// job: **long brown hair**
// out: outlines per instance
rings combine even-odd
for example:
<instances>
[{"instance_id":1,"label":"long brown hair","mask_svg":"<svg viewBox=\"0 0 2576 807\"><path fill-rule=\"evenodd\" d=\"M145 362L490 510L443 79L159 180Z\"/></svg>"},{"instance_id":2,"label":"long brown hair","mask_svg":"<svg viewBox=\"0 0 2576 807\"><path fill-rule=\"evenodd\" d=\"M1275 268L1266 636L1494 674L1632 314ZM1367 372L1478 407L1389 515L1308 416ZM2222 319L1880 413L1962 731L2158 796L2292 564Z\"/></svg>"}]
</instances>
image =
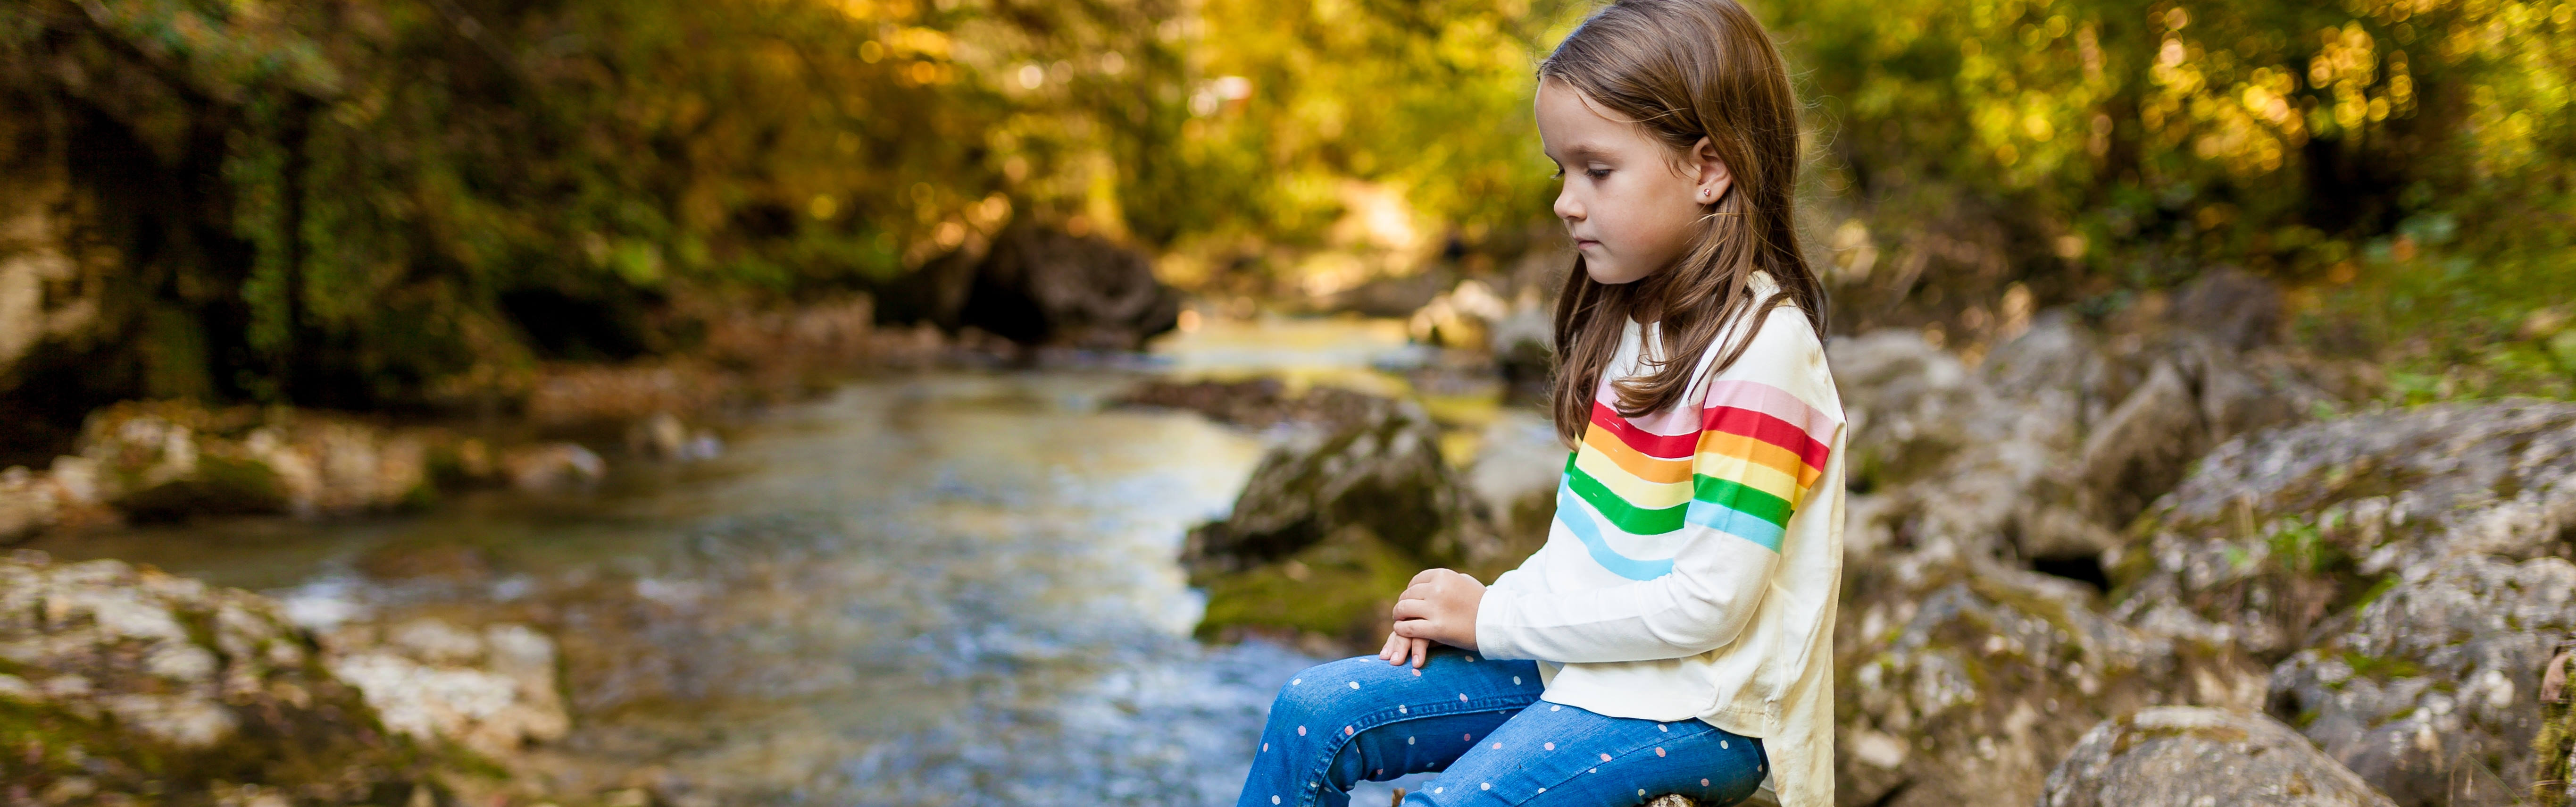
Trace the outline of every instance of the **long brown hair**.
<instances>
[{"instance_id":1,"label":"long brown hair","mask_svg":"<svg viewBox=\"0 0 2576 807\"><path fill-rule=\"evenodd\" d=\"M1579 255L1567 277L1553 314L1557 359L1551 394L1555 427L1569 446L1578 443L1594 403L1595 387L1616 350L1625 319L1645 300L1659 300L1660 360L1648 362L1643 373L1613 382L1620 414L1631 417L1666 408L1686 393L1698 360L1740 313L1752 317L1713 368L1722 370L1737 361L1773 308L1789 303L1805 313L1818 336L1826 332L1824 295L1793 230L1793 198L1799 161L1798 107L1784 63L1761 23L1733 0L1620 0L1594 13L1539 65L1539 79L1561 81L1609 114L1626 119L1669 148L1677 164L1705 136L1732 174L1731 189L1705 207L1694 241L1674 266L1627 284L1602 284L1590 278ZM1748 285L1755 270L1769 272L1781 291L1757 303Z\"/></svg>"}]
</instances>

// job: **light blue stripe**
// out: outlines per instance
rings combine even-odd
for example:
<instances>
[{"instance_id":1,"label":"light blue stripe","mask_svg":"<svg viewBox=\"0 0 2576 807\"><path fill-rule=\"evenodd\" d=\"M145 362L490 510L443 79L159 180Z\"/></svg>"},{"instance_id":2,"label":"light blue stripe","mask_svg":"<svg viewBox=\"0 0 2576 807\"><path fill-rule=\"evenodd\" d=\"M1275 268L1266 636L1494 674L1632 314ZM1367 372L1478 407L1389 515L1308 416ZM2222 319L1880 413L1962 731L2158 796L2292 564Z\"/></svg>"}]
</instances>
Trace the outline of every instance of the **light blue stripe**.
<instances>
[{"instance_id":1,"label":"light blue stripe","mask_svg":"<svg viewBox=\"0 0 2576 807\"><path fill-rule=\"evenodd\" d=\"M1779 552L1785 532L1784 528L1762 517L1742 512L1721 504L1700 500L1692 500L1684 517L1686 523L1706 527L1746 539L1775 553Z\"/></svg>"},{"instance_id":2,"label":"light blue stripe","mask_svg":"<svg viewBox=\"0 0 2576 807\"><path fill-rule=\"evenodd\" d=\"M1625 578L1642 581L1655 579L1670 573L1674 564L1671 559L1637 560L1620 555L1606 543L1587 505L1576 496L1569 485L1561 482L1557 514L1558 522L1564 524L1583 544L1592 558L1606 569Z\"/></svg>"}]
</instances>

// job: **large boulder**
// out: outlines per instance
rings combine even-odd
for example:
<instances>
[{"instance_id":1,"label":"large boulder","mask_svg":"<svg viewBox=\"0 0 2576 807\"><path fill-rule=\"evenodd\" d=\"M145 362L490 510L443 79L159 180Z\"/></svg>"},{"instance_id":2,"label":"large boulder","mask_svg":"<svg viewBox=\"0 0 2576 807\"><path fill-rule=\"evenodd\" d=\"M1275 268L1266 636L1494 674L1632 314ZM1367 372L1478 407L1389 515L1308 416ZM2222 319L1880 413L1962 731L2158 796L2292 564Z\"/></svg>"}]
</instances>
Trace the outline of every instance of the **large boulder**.
<instances>
[{"instance_id":1,"label":"large boulder","mask_svg":"<svg viewBox=\"0 0 2576 807\"><path fill-rule=\"evenodd\" d=\"M1370 397L1364 410L1349 419L1297 435L1264 455L1227 518L1191 531L1183 560L1197 570L1230 571L1286 557L1318 542L1344 527L1362 527L1378 540L1425 560L1459 562L1483 547L1474 505L1440 453L1438 429L1416 404Z\"/></svg>"},{"instance_id":2,"label":"large boulder","mask_svg":"<svg viewBox=\"0 0 2576 807\"><path fill-rule=\"evenodd\" d=\"M2088 731L2047 779L2045 796L2035 802L2042 807L2214 807L2218 805L2277 805L2281 807L2389 807L2391 802L2286 726L2261 714L2195 707L2157 707L2103 723ZM1999 799L1972 803L2010 803Z\"/></svg>"},{"instance_id":3,"label":"large boulder","mask_svg":"<svg viewBox=\"0 0 2576 807\"><path fill-rule=\"evenodd\" d=\"M972 327L1024 345L1104 350L1136 350L1151 337L1174 329L1181 305L1178 293L1155 278L1149 256L1095 236L1078 236L1045 226L1021 224L1003 230L980 258L964 250L929 262L880 296L879 321L928 322L952 331Z\"/></svg>"},{"instance_id":4,"label":"large boulder","mask_svg":"<svg viewBox=\"0 0 2576 807\"><path fill-rule=\"evenodd\" d=\"M2529 744L2541 718L2530 697L2551 644L2576 632L2576 490L2576 405L2528 401L2436 405L2362 415L2251 435L2221 445L2138 526L2139 541L2111 554L2121 594L2112 616L2150 635L2231 647L2272 666L2269 706L2370 783L2404 805L2495 803L2534 778L2538 764Z\"/></svg>"},{"instance_id":5,"label":"large boulder","mask_svg":"<svg viewBox=\"0 0 2576 807\"><path fill-rule=\"evenodd\" d=\"M1836 790L1845 804L1924 805L2027 803L2039 797L2044 778L2062 752L2095 723L2151 704L2184 702L2252 708L2261 703L2263 679L2225 654L2141 634L2097 614L2093 590L2069 581L2018 569L1989 567L1916 596L1892 580L1864 578L1851 591L1837 643L1840 743Z\"/></svg>"},{"instance_id":6,"label":"large boulder","mask_svg":"<svg viewBox=\"0 0 2576 807\"><path fill-rule=\"evenodd\" d=\"M2274 712L2298 720L2304 735L2405 807L2507 802L2508 785L2534 781L2539 769L2531 740L2541 729L2540 689L2543 666L2559 642L2576 633L2576 563L2550 556L2514 563L2488 554L2454 557L2421 579L2402 581L2361 608L2347 628L2294 654L2273 671Z\"/></svg>"},{"instance_id":7,"label":"large boulder","mask_svg":"<svg viewBox=\"0 0 2576 807\"><path fill-rule=\"evenodd\" d=\"M2361 415L2268 432L2228 442L2200 460L2199 470L2153 510L2138 528L2145 539L2105 556L2123 593L2114 616L2150 632L2230 643L2275 662L2308 643L2320 623L2383 584L2427 579L2453 557L2483 553L2512 561L2576 553L2576 404L2509 401L2447 404Z\"/></svg>"},{"instance_id":8,"label":"large boulder","mask_svg":"<svg viewBox=\"0 0 2576 807\"><path fill-rule=\"evenodd\" d=\"M1414 573L1429 566L1450 566L1490 576L1504 557L1480 499L1448 464L1440 449L1440 432L1416 404L1349 393L1327 408L1333 417L1289 424L1286 439L1259 463L1227 518L1199 526L1187 537L1182 558L1192 585L1206 589L1209 602L1198 632L1213 639L1260 633L1298 641L1316 654L1346 654L1384 637L1390 604Z\"/></svg>"},{"instance_id":9,"label":"large boulder","mask_svg":"<svg viewBox=\"0 0 2576 807\"><path fill-rule=\"evenodd\" d=\"M33 554L0 561L0 739L11 751L0 755L0 778L16 792L94 798L105 804L240 784L280 788L302 803L390 803L413 795L445 757L436 749L385 733L361 691L334 676L316 638L287 620L275 603L263 597L103 560L56 566Z\"/></svg>"}]
</instances>

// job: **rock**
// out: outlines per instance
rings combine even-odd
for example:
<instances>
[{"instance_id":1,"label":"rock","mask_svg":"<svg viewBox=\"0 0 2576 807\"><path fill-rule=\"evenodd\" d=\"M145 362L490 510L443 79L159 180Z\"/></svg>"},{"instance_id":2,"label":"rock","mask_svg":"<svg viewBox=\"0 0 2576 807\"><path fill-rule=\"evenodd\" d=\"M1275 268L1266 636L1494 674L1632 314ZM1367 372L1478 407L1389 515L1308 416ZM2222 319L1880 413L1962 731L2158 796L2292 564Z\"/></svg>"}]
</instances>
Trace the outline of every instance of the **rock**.
<instances>
[{"instance_id":1,"label":"rock","mask_svg":"<svg viewBox=\"0 0 2576 807\"><path fill-rule=\"evenodd\" d=\"M523 626L503 624L470 631L433 619L419 619L388 627L353 626L331 634L329 667L335 675L359 688L390 730L424 741L453 740L479 753L496 757L516 753L524 744L560 739L569 728L569 719L556 684L554 642Z\"/></svg>"},{"instance_id":2,"label":"rock","mask_svg":"<svg viewBox=\"0 0 2576 807\"><path fill-rule=\"evenodd\" d=\"M61 494L50 479L21 467L12 467L0 472L0 545L23 539L59 521Z\"/></svg>"},{"instance_id":3,"label":"rock","mask_svg":"<svg viewBox=\"0 0 2576 807\"><path fill-rule=\"evenodd\" d=\"M1233 381L1147 382L1112 400L1115 405L1183 409L1198 412L1222 423L1259 430L1288 424L1317 428L1336 428L1364 420L1388 401L1381 397L1335 387L1316 387L1296 395L1288 395L1282 382L1272 376Z\"/></svg>"},{"instance_id":4,"label":"rock","mask_svg":"<svg viewBox=\"0 0 2576 807\"><path fill-rule=\"evenodd\" d=\"M1564 459L1568 451L1545 412L1509 408L1497 415L1478 435L1477 450L1464 475L1467 487L1493 519L1493 527L1504 546L1502 556L1519 559L1543 544L1552 526Z\"/></svg>"},{"instance_id":5,"label":"rock","mask_svg":"<svg viewBox=\"0 0 2576 807\"><path fill-rule=\"evenodd\" d=\"M2560 642L2576 634L2576 565L2558 557L2537 558L2516 564L2487 554L2455 556L2422 578L2403 580L2359 609L2349 627L2298 651L2273 670L2273 713L2298 720L2302 733L2401 806L2511 802L2505 783L2533 782L2540 767L2528 739L2539 733L2543 716L2534 693L2542 689L2542 668Z\"/></svg>"},{"instance_id":6,"label":"rock","mask_svg":"<svg viewBox=\"0 0 2576 807\"><path fill-rule=\"evenodd\" d=\"M2201 460L2197 471L2147 515L2139 529L2146 539L2104 557L2123 593L2114 616L2143 630L2235 645L2269 663L2303 646L2322 620L2385 580L2424 580L2452 557L2486 553L2508 561L2576 554L2576 404L2507 401L2449 404L2363 415L2261 433L2222 444Z\"/></svg>"},{"instance_id":7,"label":"rock","mask_svg":"<svg viewBox=\"0 0 2576 807\"><path fill-rule=\"evenodd\" d=\"M432 445L446 439L432 432L385 430L340 416L282 409L209 410L179 402L123 403L93 413L85 424L77 460L56 462L56 484L73 500L104 501L130 516L150 521L211 514L288 513L305 517L354 513L404 505L430 495L429 460Z\"/></svg>"},{"instance_id":8,"label":"rock","mask_svg":"<svg viewBox=\"0 0 2576 807\"><path fill-rule=\"evenodd\" d=\"M1350 421L1297 437L1265 454L1227 518L1192 530L1183 558L1196 571L1231 571L1286 557L1349 525L1367 528L1377 539L1424 560L1458 562L1486 548L1479 517L1438 450L1438 430L1415 404L1373 398L1364 413Z\"/></svg>"},{"instance_id":9,"label":"rock","mask_svg":"<svg viewBox=\"0 0 2576 807\"><path fill-rule=\"evenodd\" d=\"M2221 638L2148 632L2100 614L2104 555L2121 548L2127 518L2175 484L2208 439L2201 397L2174 341L2104 340L2065 312L2044 312L2018 337L1997 347L1973 370L1911 331L1888 331L1835 340L1828 348L1848 421L1852 494L1847 503L1845 599L1837 627L1837 679L1851 705L1838 718L1853 753L1838 762L1839 791L1854 803L1913 804L1992 803L2037 800L2058 753L2096 722L2138 707L2179 703L2252 710L2263 706L2270 658L2251 658Z\"/></svg>"},{"instance_id":10,"label":"rock","mask_svg":"<svg viewBox=\"0 0 2576 807\"><path fill-rule=\"evenodd\" d=\"M879 311L880 322L930 322L952 332L973 327L1023 345L1059 346L1099 350L1137 350L1149 338L1176 328L1180 305L1178 293L1155 278L1148 256L1095 236L1077 236L1043 226L1019 224L1002 231L979 261L962 251L930 262L887 291Z\"/></svg>"},{"instance_id":11,"label":"rock","mask_svg":"<svg viewBox=\"0 0 2576 807\"><path fill-rule=\"evenodd\" d=\"M1880 498L1849 522L1865 548L1879 541L1901 554L1870 556L1903 567L1952 565L1989 557L2088 557L2117 538L2092 509L2094 494L2082 479L2074 455L2082 443L2081 418L2098 359L2090 354L2090 340L2054 327L2035 326L2019 341L2007 344L1990 358L1997 377L2007 380L2011 394L1911 332L1885 332L1838 340L1827 348L1843 396L1849 429L1851 487Z\"/></svg>"},{"instance_id":12,"label":"rock","mask_svg":"<svg viewBox=\"0 0 2576 807\"><path fill-rule=\"evenodd\" d=\"M540 425L559 426L609 425L642 423L658 415L695 416L712 410L722 403L725 393L739 384L726 374L690 361L664 361L612 366L581 366L552 368L528 391L524 409L528 419Z\"/></svg>"},{"instance_id":13,"label":"rock","mask_svg":"<svg viewBox=\"0 0 2576 807\"><path fill-rule=\"evenodd\" d=\"M366 801L379 786L405 790L426 778L445 755L374 733L375 716L358 691L329 674L314 637L285 619L276 603L260 596L105 560L55 566L33 552L0 561L0 696L0 738L12 751L0 757L0 780L38 792L59 788L117 798L202 791L224 781L290 788L317 803Z\"/></svg>"},{"instance_id":14,"label":"rock","mask_svg":"<svg viewBox=\"0 0 2576 807\"><path fill-rule=\"evenodd\" d=\"M1837 636L1839 731L1848 753L1838 757L1837 792L1846 803L1893 805L2010 804L2034 801L2059 754L2095 722L2165 700L2258 707L2264 688L2259 672L2234 663L2223 654L2138 633L2094 612L2092 590L2064 580L2009 568L1992 568L1939 586L1919 598L1891 580L1865 578L1852 582Z\"/></svg>"},{"instance_id":15,"label":"rock","mask_svg":"<svg viewBox=\"0 0 2576 807\"><path fill-rule=\"evenodd\" d=\"M668 412L659 412L629 428L626 440L631 450L638 454L662 459L687 462L714 458L722 452L722 444L712 431L701 429L692 430L676 416Z\"/></svg>"},{"instance_id":16,"label":"rock","mask_svg":"<svg viewBox=\"0 0 2576 807\"><path fill-rule=\"evenodd\" d=\"M2277 342L2282 319L2283 301L2279 288L2270 281L2238 269L2222 268L2206 273L2184 288L2174 301L2169 315L2176 329L2204 338L2227 354L2244 353Z\"/></svg>"},{"instance_id":17,"label":"rock","mask_svg":"<svg viewBox=\"0 0 2576 807\"><path fill-rule=\"evenodd\" d=\"M1384 637L1393 597L1418 570L1433 566L1463 567L1489 576L1505 558L1478 498L1448 466L1439 449L1439 432L1415 404L1345 392L1334 406L1355 405L1358 411L1326 420L1290 424L1287 440L1263 457L1227 519L1198 526L1188 535L1181 558L1193 585L1207 590L1208 602L1198 633L1213 640L1268 634L1322 653L1343 654Z\"/></svg>"},{"instance_id":18,"label":"rock","mask_svg":"<svg viewBox=\"0 0 2576 807\"><path fill-rule=\"evenodd\" d=\"M1492 326L1512 313L1512 304L1496 294L1492 287L1481 281L1470 279L1461 282L1451 290L1435 297L1411 314L1408 320L1408 332L1417 342L1474 351L1491 351L1497 346L1489 340ZM1532 309L1536 307L1536 295L1528 296Z\"/></svg>"},{"instance_id":19,"label":"rock","mask_svg":"<svg viewBox=\"0 0 2576 807\"><path fill-rule=\"evenodd\" d=\"M2141 710L2132 716L2106 721L2087 732L2049 776L2040 807L2199 807L2250 804L2308 807L2383 807L2392 803L2285 726L2265 716L2245 712L2193 707L2161 707Z\"/></svg>"},{"instance_id":20,"label":"rock","mask_svg":"<svg viewBox=\"0 0 2576 807\"><path fill-rule=\"evenodd\" d=\"M501 463L504 473L512 485L522 490L537 491L557 489L573 485L595 482L605 476L605 463L598 455L575 443L560 442L525 447L505 453Z\"/></svg>"},{"instance_id":21,"label":"rock","mask_svg":"<svg viewBox=\"0 0 2576 807\"><path fill-rule=\"evenodd\" d=\"M2185 465L2204 451L2208 432L2202 421L2197 404L2180 371L2166 363L2158 363L2141 384L2088 435L2079 461L2084 484L2097 495L2099 514L2109 523L2125 523L2146 507L2153 497L2173 488L2182 478Z\"/></svg>"}]
</instances>

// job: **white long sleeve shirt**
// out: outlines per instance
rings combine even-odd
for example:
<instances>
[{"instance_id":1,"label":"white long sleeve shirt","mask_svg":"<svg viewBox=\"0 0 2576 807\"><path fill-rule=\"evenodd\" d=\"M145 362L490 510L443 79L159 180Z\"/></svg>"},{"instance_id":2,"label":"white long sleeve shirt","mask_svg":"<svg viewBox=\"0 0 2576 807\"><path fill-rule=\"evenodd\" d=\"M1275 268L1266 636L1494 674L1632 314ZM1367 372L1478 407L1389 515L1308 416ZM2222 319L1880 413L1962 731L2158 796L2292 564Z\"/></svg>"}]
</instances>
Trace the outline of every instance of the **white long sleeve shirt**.
<instances>
[{"instance_id":1,"label":"white long sleeve shirt","mask_svg":"<svg viewBox=\"0 0 2576 807\"><path fill-rule=\"evenodd\" d=\"M1540 550L1489 586L1477 614L1476 639L1483 656L1540 660L1546 700L1612 716L1665 721L1696 718L1730 732L1764 739L1771 785L1784 807L1830 807L1833 803L1833 677L1831 643L1842 559L1844 414L1817 335L1802 312L1785 305L1771 313L1737 363L1720 373L1709 370L1744 325L1741 316L1699 360L1692 384L1674 407L1634 418L1618 416L1609 382L1636 373L1659 346L1654 327L1630 322L1597 390L1592 419L1567 464L1549 537ZM1752 284L1759 300L1777 287L1759 272Z\"/></svg>"}]
</instances>

